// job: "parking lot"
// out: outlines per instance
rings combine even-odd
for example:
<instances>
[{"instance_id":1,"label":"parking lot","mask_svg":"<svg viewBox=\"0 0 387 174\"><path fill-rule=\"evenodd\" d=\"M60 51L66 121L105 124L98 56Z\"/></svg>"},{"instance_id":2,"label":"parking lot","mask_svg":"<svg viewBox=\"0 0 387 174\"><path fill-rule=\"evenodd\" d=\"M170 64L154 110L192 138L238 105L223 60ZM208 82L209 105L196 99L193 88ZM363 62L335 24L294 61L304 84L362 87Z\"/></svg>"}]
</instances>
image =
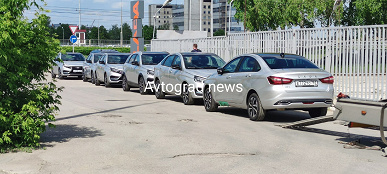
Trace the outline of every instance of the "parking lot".
<instances>
[{"instance_id":1,"label":"parking lot","mask_svg":"<svg viewBox=\"0 0 387 174\"><path fill-rule=\"evenodd\" d=\"M309 126L301 130L284 129L275 125L310 118L306 112L290 111L281 111L269 112L265 121L254 122L249 120L246 110L224 107L217 112L206 112L202 104L187 106L183 104L180 97L168 96L161 100L156 99L154 95L140 95L137 88L125 93L120 86L109 88L102 86L96 86L78 79L64 79L57 82L58 86L63 86L61 110L55 119L56 128L49 128L42 136L42 148L31 153L21 152L16 153L0 154L0 173L345 173L349 172L358 173L387 173L385 166L387 158L381 156L381 151L360 149L346 149L338 142L349 142L360 139L361 143L369 146L376 145L386 147L380 140L378 131L366 129L349 129L338 121ZM332 115L332 110L327 113Z\"/></svg>"}]
</instances>

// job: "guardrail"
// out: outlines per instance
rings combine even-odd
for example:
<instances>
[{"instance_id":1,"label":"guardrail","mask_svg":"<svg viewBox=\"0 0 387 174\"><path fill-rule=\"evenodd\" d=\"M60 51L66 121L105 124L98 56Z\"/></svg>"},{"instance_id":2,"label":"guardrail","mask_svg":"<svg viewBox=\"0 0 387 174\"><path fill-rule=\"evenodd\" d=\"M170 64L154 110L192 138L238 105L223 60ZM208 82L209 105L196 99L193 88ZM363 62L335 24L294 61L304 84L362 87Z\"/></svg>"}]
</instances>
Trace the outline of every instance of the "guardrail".
<instances>
[{"instance_id":1,"label":"guardrail","mask_svg":"<svg viewBox=\"0 0 387 174\"><path fill-rule=\"evenodd\" d=\"M387 78L386 74L387 54L387 25L374 25L372 26L340 27L320 28L296 29L277 31L252 32L232 34L228 36L207 38L174 40L152 40L152 51L185 52L189 52L192 48L192 43L197 43L199 48L204 52L210 52L218 55L227 61L236 56L244 53L265 52L281 52L297 54L306 57L320 67L326 70L334 75L336 81L334 85L336 93L341 92L357 98L362 98L374 100L378 100L382 98L387 99Z\"/></svg>"}]
</instances>

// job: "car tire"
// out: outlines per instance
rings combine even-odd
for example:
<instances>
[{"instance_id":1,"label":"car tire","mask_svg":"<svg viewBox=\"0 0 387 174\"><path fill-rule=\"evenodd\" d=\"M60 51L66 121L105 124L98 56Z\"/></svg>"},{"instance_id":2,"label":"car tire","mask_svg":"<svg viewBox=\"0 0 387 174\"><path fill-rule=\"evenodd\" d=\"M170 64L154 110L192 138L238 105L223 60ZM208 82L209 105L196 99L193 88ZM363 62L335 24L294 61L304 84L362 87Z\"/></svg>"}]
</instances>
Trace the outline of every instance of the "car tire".
<instances>
[{"instance_id":1,"label":"car tire","mask_svg":"<svg viewBox=\"0 0 387 174\"><path fill-rule=\"evenodd\" d=\"M107 75L105 73L104 78L104 83L106 88L112 87L111 86L111 84L109 83Z\"/></svg>"},{"instance_id":2,"label":"car tire","mask_svg":"<svg viewBox=\"0 0 387 174\"><path fill-rule=\"evenodd\" d=\"M52 69L51 71L51 76L53 79L56 78L56 75Z\"/></svg>"},{"instance_id":3,"label":"car tire","mask_svg":"<svg viewBox=\"0 0 387 174\"><path fill-rule=\"evenodd\" d=\"M100 86L101 83L100 82L98 79L97 74L94 75L95 81L95 86Z\"/></svg>"},{"instance_id":4,"label":"car tire","mask_svg":"<svg viewBox=\"0 0 387 174\"><path fill-rule=\"evenodd\" d=\"M259 98L257 94L255 93L253 93L249 95L247 102L247 110L250 120L255 121L260 121L264 120L266 114L264 109L263 108Z\"/></svg>"},{"instance_id":5,"label":"car tire","mask_svg":"<svg viewBox=\"0 0 387 174\"><path fill-rule=\"evenodd\" d=\"M324 108L315 108L311 109L308 111L310 116L313 118L323 116L325 116L327 113L328 108L326 107Z\"/></svg>"},{"instance_id":6,"label":"car tire","mask_svg":"<svg viewBox=\"0 0 387 174\"><path fill-rule=\"evenodd\" d=\"M150 93L148 92L150 91L146 90L146 84L144 78L141 76L139 79L138 83L139 89L140 94L143 95Z\"/></svg>"},{"instance_id":7,"label":"car tire","mask_svg":"<svg viewBox=\"0 0 387 174\"><path fill-rule=\"evenodd\" d=\"M82 76L83 82L88 82L88 78L87 78L85 73L84 72Z\"/></svg>"},{"instance_id":8,"label":"car tire","mask_svg":"<svg viewBox=\"0 0 387 174\"><path fill-rule=\"evenodd\" d=\"M212 112L217 110L218 109L218 105L213 98L212 94L210 90L211 89L207 87L206 89L205 87L204 95L203 97L205 110L208 112Z\"/></svg>"},{"instance_id":9,"label":"car tire","mask_svg":"<svg viewBox=\"0 0 387 174\"><path fill-rule=\"evenodd\" d=\"M157 79L155 82L155 95L157 99L161 99L165 98L165 94L161 88L162 88L161 83L160 85L160 80Z\"/></svg>"},{"instance_id":10,"label":"car tire","mask_svg":"<svg viewBox=\"0 0 387 174\"><path fill-rule=\"evenodd\" d=\"M122 87L123 91L130 91L130 86L128 84L127 79L125 74L124 73L122 83Z\"/></svg>"},{"instance_id":11,"label":"car tire","mask_svg":"<svg viewBox=\"0 0 387 174\"><path fill-rule=\"evenodd\" d=\"M95 73L91 72L91 83L94 84L95 84L95 81L94 74Z\"/></svg>"},{"instance_id":12,"label":"car tire","mask_svg":"<svg viewBox=\"0 0 387 174\"><path fill-rule=\"evenodd\" d=\"M58 77L59 79L63 79L64 77L63 76L60 68L58 68Z\"/></svg>"},{"instance_id":13,"label":"car tire","mask_svg":"<svg viewBox=\"0 0 387 174\"><path fill-rule=\"evenodd\" d=\"M195 99L193 98L191 93L190 93L188 89L188 85L187 83L183 83L182 87L182 91L181 96L183 100L183 103L186 105L191 105L195 103Z\"/></svg>"}]
</instances>

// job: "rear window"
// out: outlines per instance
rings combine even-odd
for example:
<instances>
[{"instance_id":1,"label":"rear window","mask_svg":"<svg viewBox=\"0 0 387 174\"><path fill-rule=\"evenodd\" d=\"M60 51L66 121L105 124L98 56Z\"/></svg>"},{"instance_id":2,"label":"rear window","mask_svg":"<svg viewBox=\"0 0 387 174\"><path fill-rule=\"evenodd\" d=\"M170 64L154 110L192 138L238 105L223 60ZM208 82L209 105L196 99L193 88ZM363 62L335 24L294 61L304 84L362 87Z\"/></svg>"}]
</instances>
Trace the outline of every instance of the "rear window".
<instances>
[{"instance_id":1,"label":"rear window","mask_svg":"<svg viewBox=\"0 0 387 174\"><path fill-rule=\"evenodd\" d=\"M124 64L127 59L130 56L128 55L108 55L108 62L106 63L111 64Z\"/></svg>"},{"instance_id":2,"label":"rear window","mask_svg":"<svg viewBox=\"0 0 387 174\"><path fill-rule=\"evenodd\" d=\"M84 61L85 59L85 57L81 54L62 54L61 58L62 58L63 61Z\"/></svg>"},{"instance_id":3,"label":"rear window","mask_svg":"<svg viewBox=\"0 0 387 174\"><path fill-rule=\"evenodd\" d=\"M217 69L218 67L222 67L225 63L223 59L215 55L197 54L193 54L195 55L183 55L183 59L185 64L185 67L188 69Z\"/></svg>"},{"instance_id":4,"label":"rear window","mask_svg":"<svg viewBox=\"0 0 387 174\"><path fill-rule=\"evenodd\" d=\"M278 56L275 55L260 55L266 63L271 69L283 69L302 68L308 68L317 69L319 68L310 61L303 57L295 55L285 55L284 59L283 57L282 59L279 54Z\"/></svg>"},{"instance_id":5,"label":"rear window","mask_svg":"<svg viewBox=\"0 0 387 174\"><path fill-rule=\"evenodd\" d=\"M168 54L142 54L142 64L145 65L156 65L162 61Z\"/></svg>"}]
</instances>

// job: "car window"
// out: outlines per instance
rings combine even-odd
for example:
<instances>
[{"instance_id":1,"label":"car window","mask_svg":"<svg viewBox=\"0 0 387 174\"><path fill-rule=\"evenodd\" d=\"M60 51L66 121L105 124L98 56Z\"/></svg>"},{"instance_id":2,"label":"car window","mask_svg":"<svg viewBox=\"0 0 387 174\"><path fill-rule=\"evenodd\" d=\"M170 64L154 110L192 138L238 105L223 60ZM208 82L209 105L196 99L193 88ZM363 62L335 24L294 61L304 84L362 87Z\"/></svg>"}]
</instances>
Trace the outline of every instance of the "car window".
<instances>
[{"instance_id":1,"label":"car window","mask_svg":"<svg viewBox=\"0 0 387 174\"><path fill-rule=\"evenodd\" d=\"M235 72L238 65L242 57L238 57L240 58L237 58L228 63L225 67L224 65L224 69L223 67L225 73L231 73Z\"/></svg>"},{"instance_id":2,"label":"car window","mask_svg":"<svg viewBox=\"0 0 387 174\"><path fill-rule=\"evenodd\" d=\"M103 55L100 59L99 61L101 61L105 62L105 59L106 55Z\"/></svg>"},{"instance_id":3,"label":"car window","mask_svg":"<svg viewBox=\"0 0 387 174\"><path fill-rule=\"evenodd\" d=\"M181 66L181 60L180 56L177 56L176 54L175 59L172 64L173 65L177 65Z\"/></svg>"},{"instance_id":4,"label":"car window","mask_svg":"<svg viewBox=\"0 0 387 174\"><path fill-rule=\"evenodd\" d=\"M260 70L262 68L259 65L259 64L255 58L249 57L245 57L241 63L240 68L239 66L238 72L255 72Z\"/></svg>"},{"instance_id":5,"label":"car window","mask_svg":"<svg viewBox=\"0 0 387 174\"><path fill-rule=\"evenodd\" d=\"M185 66L188 69L217 69L217 68L222 66L225 64L224 60L219 57L215 55L210 55L202 54L204 55L195 54L189 55L189 54L187 55L183 55L183 58Z\"/></svg>"},{"instance_id":6,"label":"car window","mask_svg":"<svg viewBox=\"0 0 387 174\"><path fill-rule=\"evenodd\" d=\"M168 54L142 54L141 59L142 57L142 64L145 65L156 65L162 61Z\"/></svg>"},{"instance_id":7,"label":"car window","mask_svg":"<svg viewBox=\"0 0 387 174\"><path fill-rule=\"evenodd\" d=\"M127 59L125 63L131 63L133 59L133 58L135 55L134 54L132 55Z\"/></svg>"},{"instance_id":8,"label":"car window","mask_svg":"<svg viewBox=\"0 0 387 174\"><path fill-rule=\"evenodd\" d=\"M135 61L139 63L140 61L139 60L140 58L139 57L141 56L137 55L136 56L134 60Z\"/></svg>"},{"instance_id":9,"label":"car window","mask_svg":"<svg viewBox=\"0 0 387 174\"><path fill-rule=\"evenodd\" d=\"M318 67L311 62L305 58L301 56L293 55L285 55L285 57L283 58L278 55L279 56L273 55L260 55L268 66L272 69L282 69L301 68L307 68L318 69Z\"/></svg>"},{"instance_id":10,"label":"car window","mask_svg":"<svg viewBox=\"0 0 387 174\"><path fill-rule=\"evenodd\" d=\"M98 60L104 55L102 54L94 54L94 62L98 62Z\"/></svg>"},{"instance_id":11,"label":"car window","mask_svg":"<svg viewBox=\"0 0 387 174\"><path fill-rule=\"evenodd\" d=\"M170 57L169 55L163 63L164 67L165 66L171 67L172 62L175 56L176 55L171 55Z\"/></svg>"},{"instance_id":12,"label":"car window","mask_svg":"<svg viewBox=\"0 0 387 174\"><path fill-rule=\"evenodd\" d=\"M86 58L86 62L87 61L91 60L92 54L91 54Z\"/></svg>"},{"instance_id":13,"label":"car window","mask_svg":"<svg viewBox=\"0 0 387 174\"><path fill-rule=\"evenodd\" d=\"M85 61L85 57L81 54L62 54L62 60L65 61Z\"/></svg>"},{"instance_id":14,"label":"car window","mask_svg":"<svg viewBox=\"0 0 387 174\"><path fill-rule=\"evenodd\" d=\"M127 60L128 56L129 55L108 55L107 63L110 64L125 64L123 63Z\"/></svg>"}]
</instances>

